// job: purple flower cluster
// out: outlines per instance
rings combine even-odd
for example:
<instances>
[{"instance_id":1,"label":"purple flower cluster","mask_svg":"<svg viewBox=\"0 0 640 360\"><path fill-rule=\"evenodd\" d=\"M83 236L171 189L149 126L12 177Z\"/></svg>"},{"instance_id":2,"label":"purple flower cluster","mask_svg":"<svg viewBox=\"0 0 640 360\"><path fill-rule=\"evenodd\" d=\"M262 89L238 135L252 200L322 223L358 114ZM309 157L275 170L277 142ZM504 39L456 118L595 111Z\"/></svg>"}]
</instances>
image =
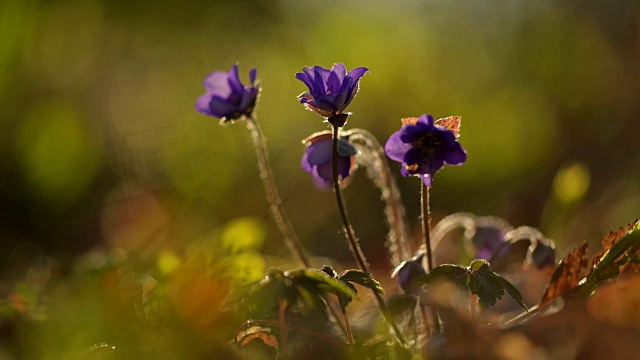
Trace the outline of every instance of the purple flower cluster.
<instances>
[{"instance_id":1,"label":"purple flower cluster","mask_svg":"<svg viewBox=\"0 0 640 360\"><path fill-rule=\"evenodd\" d=\"M312 135L302 141L306 146L305 152L301 161L301 166L303 170L312 175L314 183L319 189L326 190L331 189L333 182L332 145L332 136L330 132L321 132ZM355 148L350 144L347 137L341 137L338 142L338 172L341 179L347 179L350 174L355 170L356 166L355 156L357 152ZM345 181L340 185L346 185Z\"/></svg>"},{"instance_id":2,"label":"purple flower cluster","mask_svg":"<svg viewBox=\"0 0 640 360\"><path fill-rule=\"evenodd\" d=\"M250 86L244 86L240 80L238 72L238 64L234 64L228 72L218 71L212 73L207 76L204 81L204 86L207 92L200 96L197 101L195 106L198 111L203 114L219 118L224 122L235 120L245 116L251 116L256 103L259 89L255 84L257 72L255 68L250 71Z\"/></svg>"},{"instance_id":3,"label":"purple flower cluster","mask_svg":"<svg viewBox=\"0 0 640 360\"><path fill-rule=\"evenodd\" d=\"M326 118L330 118L343 113L343 112L353 99L358 91L360 78L369 70L364 67L359 67L347 72L345 65L341 63L333 64L332 69L326 69L319 66L309 67L305 67L302 72L296 74L296 78L301 81L308 87L309 91L299 95L300 102L306 105L307 108Z\"/></svg>"},{"instance_id":4,"label":"purple flower cluster","mask_svg":"<svg viewBox=\"0 0 640 360\"><path fill-rule=\"evenodd\" d=\"M413 175L419 176L425 185L431 187L433 175L446 164L451 165L459 165L465 162L467 157L466 150L457 142L456 135L451 129L436 122L431 115L423 115L419 118L411 118L403 119L403 127L389 138L385 145L385 151L390 159L402 163L401 174L406 177Z\"/></svg>"}]
</instances>

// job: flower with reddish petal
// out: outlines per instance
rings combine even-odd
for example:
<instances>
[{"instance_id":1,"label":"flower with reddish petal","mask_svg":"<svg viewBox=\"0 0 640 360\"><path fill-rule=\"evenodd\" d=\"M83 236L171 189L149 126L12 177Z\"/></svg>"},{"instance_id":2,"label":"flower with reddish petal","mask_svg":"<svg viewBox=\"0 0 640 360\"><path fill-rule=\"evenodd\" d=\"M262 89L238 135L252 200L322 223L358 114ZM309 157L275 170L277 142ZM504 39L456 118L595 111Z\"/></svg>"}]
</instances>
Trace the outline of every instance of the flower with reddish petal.
<instances>
[{"instance_id":1,"label":"flower with reddish petal","mask_svg":"<svg viewBox=\"0 0 640 360\"><path fill-rule=\"evenodd\" d=\"M207 76L204 81L204 86L207 92L200 96L196 103L196 109L201 113L210 116L220 118L222 123L238 119L244 116L251 116L256 103L259 89L255 84L257 71L253 68L250 72L250 86L244 86L240 80L238 72L238 64L234 64L228 72L218 71L212 73Z\"/></svg>"},{"instance_id":2,"label":"flower with reddish petal","mask_svg":"<svg viewBox=\"0 0 640 360\"><path fill-rule=\"evenodd\" d=\"M358 91L360 78L369 70L364 67L359 67L347 72L345 65L341 63L333 64L332 69L326 69L319 66L309 67L304 67L302 72L296 74L296 78L304 83L308 87L309 91L299 95L300 102L306 105L307 108L326 118L332 118L343 113L343 112L353 99ZM340 119L346 121L346 115Z\"/></svg>"},{"instance_id":3,"label":"flower with reddish petal","mask_svg":"<svg viewBox=\"0 0 640 360\"><path fill-rule=\"evenodd\" d=\"M301 161L301 166L307 173L311 174L316 187L323 190L327 190L331 189L333 182L333 175L332 150L333 142L331 132L320 132L312 135L302 141L306 146L305 152ZM347 179L351 173L355 170L356 166L355 156L357 152L354 146L349 143L347 136L340 138L338 142L338 169L339 175L342 180ZM346 185L346 182L341 181L340 185Z\"/></svg>"},{"instance_id":4,"label":"flower with reddish petal","mask_svg":"<svg viewBox=\"0 0 640 360\"><path fill-rule=\"evenodd\" d=\"M433 175L446 164L451 165L459 165L465 162L467 157L466 151L457 141L457 132L459 125L459 117L451 117L434 121L433 116L424 114L419 118L409 118L403 119L403 128L391 135L385 145L385 151L390 159L402 163L401 172L403 176L419 176L425 185L431 187ZM457 118L457 121L449 121L453 118ZM454 126L447 123L453 122Z\"/></svg>"}]
</instances>

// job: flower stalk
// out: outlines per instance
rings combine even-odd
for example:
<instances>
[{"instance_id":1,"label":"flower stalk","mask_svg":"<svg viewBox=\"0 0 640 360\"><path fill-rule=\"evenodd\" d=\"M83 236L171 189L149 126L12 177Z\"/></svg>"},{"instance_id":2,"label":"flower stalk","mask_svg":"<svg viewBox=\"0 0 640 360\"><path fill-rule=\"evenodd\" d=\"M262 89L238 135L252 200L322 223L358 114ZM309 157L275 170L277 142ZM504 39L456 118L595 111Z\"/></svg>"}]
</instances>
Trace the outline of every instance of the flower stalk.
<instances>
[{"instance_id":1,"label":"flower stalk","mask_svg":"<svg viewBox=\"0 0 640 360\"><path fill-rule=\"evenodd\" d=\"M421 200L422 222L423 241L426 253L427 273L431 272L434 266L433 254L432 250L430 233L431 231L431 219L430 208L429 187L421 182ZM433 324L433 328L434 332L439 333L441 332L440 321L439 319L437 306L435 304L430 307Z\"/></svg>"},{"instance_id":2,"label":"flower stalk","mask_svg":"<svg viewBox=\"0 0 640 360\"><path fill-rule=\"evenodd\" d=\"M333 184L334 192L343 227L343 230L348 241L350 249L359 268L365 272L370 273L369 266L355 236L354 231L348 216L340 185L340 180L338 170L338 146L340 126L333 126L333 158L332 162L333 168ZM382 297L376 291L372 290L380 310L396 337L396 340L403 346L407 344L390 314Z\"/></svg>"},{"instance_id":3,"label":"flower stalk","mask_svg":"<svg viewBox=\"0 0 640 360\"><path fill-rule=\"evenodd\" d=\"M429 273L433 268L433 257L430 234L431 230L431 217L430 210L429 187L421 183L421 212L423 239L423 244L425 248L426 254L426 268Z\"/></svg>"},{"instance_id":4,"label":"flower stalk","mask_svg":"<svg viewBox=\"0 0 640 360\"><path fill-rule=\"evenodd\" d=\"M410 247L408 241L409 237L405 217L405 209L402 203L399 189L386 160L384 150L374 135L363 129L353 129L349 131L349 138L354 142L362 142L370 154L371 159L367 161L367 172L374 183L380 190L382 199L385 203L385 213L389 227L389 232L386 244L390 255L390 261L393 266L397 266L404 259L411 257Z\"/></svg>"},{"instance_id":5,"label":"flower stalk","mask_svg":"<svg viewBox=\"0 0 640 360\"><path fill-rule=\"evenodd\" d=\"M256 152L260 177L262 180L266 195L267 200L270 205L270 210L279 229L283 235L285 244L293 255L306 267L310 268L310 263L306 254L296 234L284 208L278 191L268 157L265 138L260 126L254 115L246 117L247 123L247 128L251 131L251 136Z\"/></svg>"}]
</instances>

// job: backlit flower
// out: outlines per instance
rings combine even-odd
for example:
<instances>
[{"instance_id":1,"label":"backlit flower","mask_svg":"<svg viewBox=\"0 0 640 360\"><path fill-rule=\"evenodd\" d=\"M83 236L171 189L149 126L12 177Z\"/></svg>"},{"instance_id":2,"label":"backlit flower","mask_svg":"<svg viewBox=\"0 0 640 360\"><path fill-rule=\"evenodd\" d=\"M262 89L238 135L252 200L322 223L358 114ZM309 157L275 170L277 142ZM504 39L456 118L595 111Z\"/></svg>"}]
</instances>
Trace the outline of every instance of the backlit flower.
<instances>
[{"instance_id":1,"label":"backlit flower","mask_svg":"<svg viewBox=\"0 0 640 360\"><path fill-rule=\"evenodd\" d=\"M304 67L302 72L296 74L296 78L304 83L308 87L309 91L299 95L300 102L306 105L311 110L326 118L333 117L342 113L353 99L358 91L360 78L369 70L364 67L359 67L347 72L345 65L341 63L333 64L332 70L323 68L319 66L309 67ZM345 121L347 117L343 117Z\"/></svg>"},{"instance_id":2,"label":"backlit flower","mask_svg":"<svg viewBox=\"0 0 640 360\"><path fill-rule=\"evenodd\" d=\"M234 64L228 72L218 71L212 73L207 76L204 81L204 86L207 92L200 96L197 101L195 107L200 113L222 119L222 122L230 121L238 119L244 116L250 116L255 106L259 90L255 83L257 71L253 68L250 72L250 86L244 86L240 80L238 72L238 64Z\"/></svg>"},{"instance_id":3,"label":"backlit flower","mask_svg":"<svg viewBox=\"0 0 640 360\"><path fill-rule=\"evenodd\" d=\"M303 170L312 175L313 180L316 186L320 189L327 190L331 189L333 182L333 165L332 161L333 157L332 152L333 140L330 132L321 132L312 135L302 141L306 146L305 152L301 161L301 166ZM341 137L338 142L338 172L341 179L347 179L350 174L355 170L356 166L355 156L357 152L355 148L349 142L347 137ZM346 185L346 183L340 183Z\"/></svg>"},{"instance_id":4,"label":"backlit flower","mask_svg":"<svg viewBox=\"0 0 640 360\"><path fill-rule=\"evenodd\" d=\"M385 151L390 159L402 163L401 174L405 176L418 175L426 186L431 186L433 175L446 164L451 165L459 165L465 162L467 157L466 151L456 140L459 123L459 117L450 117L434 122L433 116L424 114L419 118L409 118L403 119L403 127L390 136L385 145ZM457 118L457 121L450 120L453 118Z\"/></svg>"}]
</instances>

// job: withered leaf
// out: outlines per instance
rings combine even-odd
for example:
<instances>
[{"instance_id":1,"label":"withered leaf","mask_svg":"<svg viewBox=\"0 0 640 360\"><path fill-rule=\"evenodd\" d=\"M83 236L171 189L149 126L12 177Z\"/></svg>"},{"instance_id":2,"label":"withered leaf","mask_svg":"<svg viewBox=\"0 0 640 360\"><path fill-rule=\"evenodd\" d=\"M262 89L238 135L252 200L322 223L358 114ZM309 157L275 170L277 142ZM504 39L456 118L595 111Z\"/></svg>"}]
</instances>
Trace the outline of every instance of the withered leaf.
<instances>
[{"instance_id":1,"label":"withered leaf","mask_svg":"<svg viewBox=\"0 0 640 360\"><path fill-rule=\"evenodd\" d=\"M610 250L612 246L616 243L636 225L637 221L636 219L627 225L619 228L618 230L609 232L602 240L602 245L603 249L599 252L594 255L591 260L591 267L586 277L590 276L593 272L593 270L602 258L606 252Z\"/></svg>"},{"instance_id":2,"label":"withered leaf","mask_svg":"<svg viewBox=\"0 0 640 360\"><path fill-rule=\"evenodd\" d=\"M579 281L583 278L582 273L587 266L588 263L585 255L588 245L586 242L568 254L560 263L554 272L550 281L540 301L539 307L545 306L568 291L578 286Z\"/></svg>"},{"instance_id":3,"label":"withered leaf","mask_svg":"<svg viewBox=\"0 0 640 360\"><path fill-rule=\"evenodd\" d=\"M461 122L461 117L459 116L450 116L448 117L442 118L435 121L435 125L443 126L450 130L454 135L456 139L459 137L459 134Z\"/></svg>"},{"instance_id":4,"label":"withered leaf","mask_svg":"<svg viewBox=\"0 0 640 360\"><path fill-rule=\"evenodd\" d=\"M267 331L271 329L267 329L258 327L253 327L248 329L246 335L242 337L238 343L240 347L244 346L255 339L261 340L266 345L275 349L278 349L278 341L275 335L271 334Z\"/></svg>"}]
</instances>

